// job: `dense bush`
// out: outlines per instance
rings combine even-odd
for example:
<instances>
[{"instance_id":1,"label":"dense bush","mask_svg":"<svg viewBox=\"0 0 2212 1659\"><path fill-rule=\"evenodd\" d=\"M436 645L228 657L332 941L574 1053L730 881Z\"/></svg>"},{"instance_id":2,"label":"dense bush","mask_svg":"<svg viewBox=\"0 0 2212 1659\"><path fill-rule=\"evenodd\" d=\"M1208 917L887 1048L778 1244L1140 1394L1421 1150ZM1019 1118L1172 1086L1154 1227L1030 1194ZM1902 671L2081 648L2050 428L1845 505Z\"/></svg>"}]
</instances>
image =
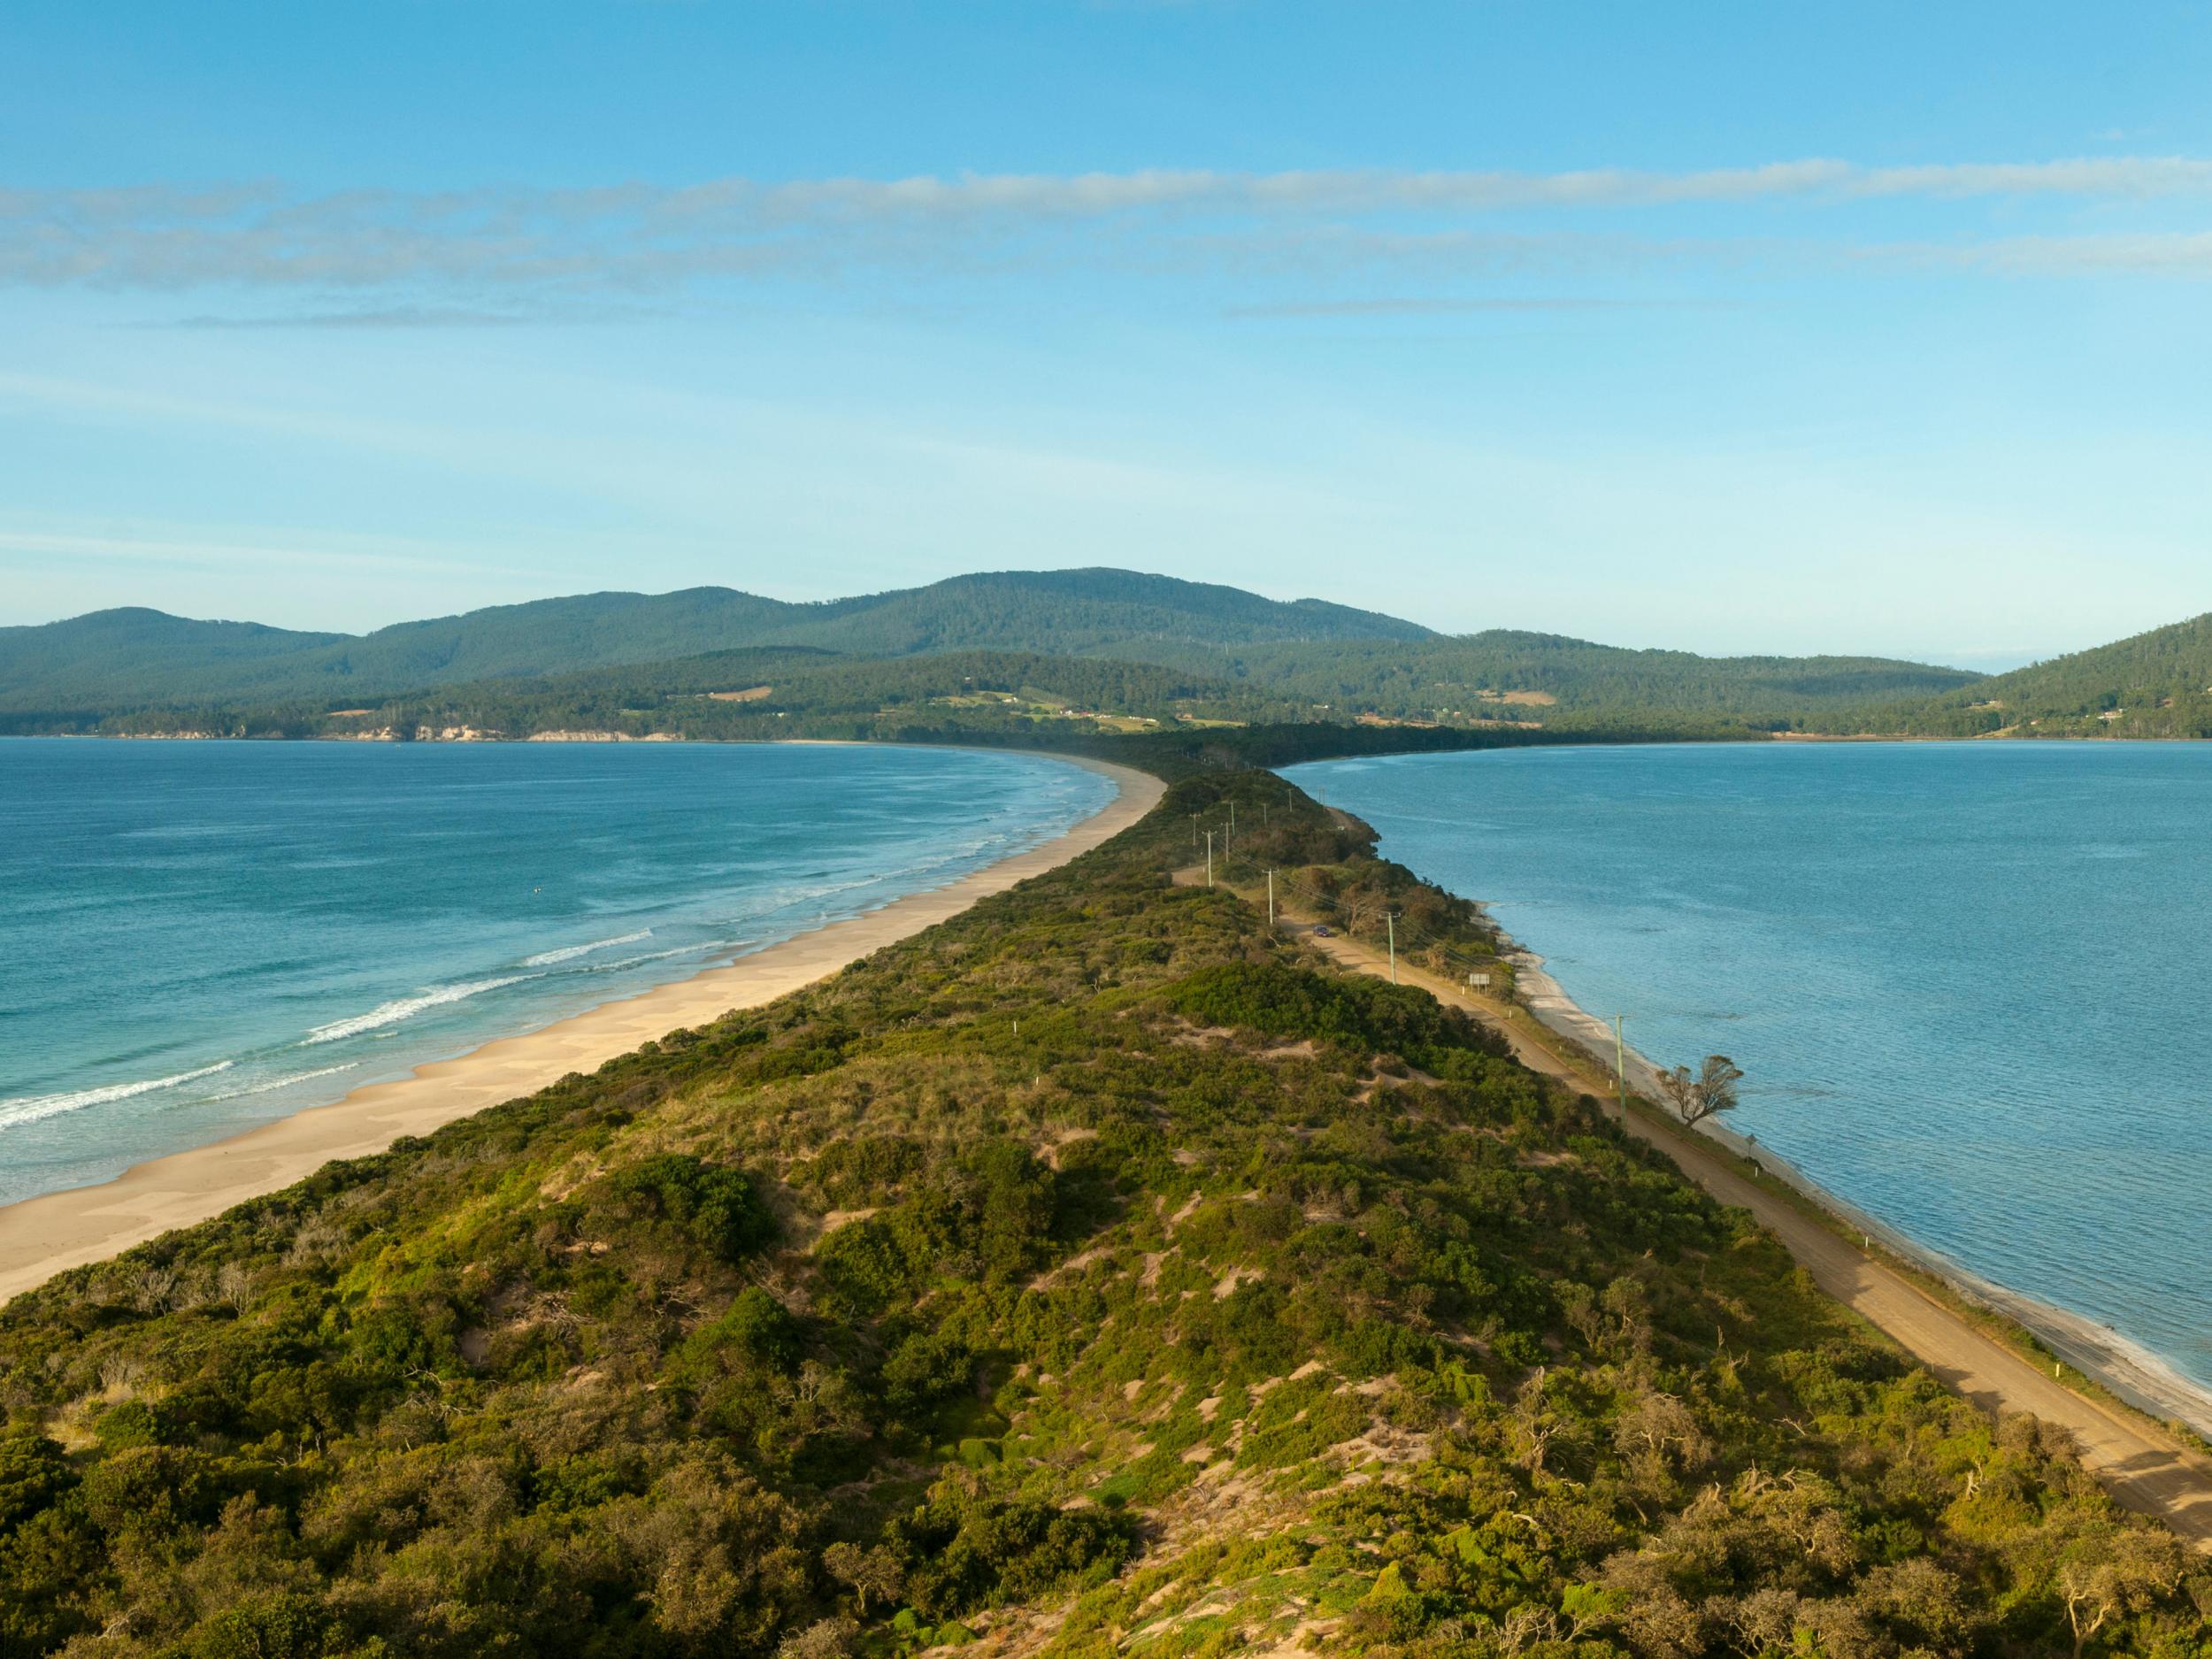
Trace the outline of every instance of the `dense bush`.
<instances>
[{"instance_id":1,"label":"dense bush","mask_svg":"<svg viewBox=\"0 0 2212 1659\"><path fill-rule=\"evenodd\" d=\"M0 1311L0 1654L183 1659L218 1655L886 1655L995 1631L1011 1651L1171 1655L1271 1646L1404 1655L2005 1659L2054 1651L2206 1659L2212 1578L2163 1534L2124 1519L2038 1425L1993 1425L1816 1292L1775 1243L1419 991L1336 976L1226 891L1170 885L1191 820L1233 799L1348 890L1407 891L1356 829L1261 774L1183 781L1160 813L1110 847L773 1006L693 1032L60 1279Z\"/></svg>"},{"instance_id":2,"label":"dense bush","mask_svg":"<svg viewBox=\"0 0 2212 1659\"><path fill-rule=\"evenodd\" d=\"M1166 989L1163 998L1172 1010L1201 1023L1241 1027L1270 1036L1307 1038L1409 1057L1455 1049L1502 1056L1507 1051L1502 1040L1419 988L1273 963L1231 963L1203 969Z\"/></svg>"},{"instance_id":3,"label":"dense bush","mask_svg":"<svg viewBox=\"0 0 2212 1659\"><path fill-rule=\"evenodd\" d=\"M665 1153L615 1171L605 1179L595 1196L595 1208L604 1210L612 1225L664 1223L697 1247L726 1262L737 1262L769 1240L773 1232L772 1221L755 1199L751 1179L742 1171L708 1164L694 1156Z\"/></svg>"},{"instance_id":4,"label":"dense bush","mask_svg":"<svg viewBox=\"0 0 2212 1659\"><path fill-rule=\"evenodd\" d=\"M1032 1500L999 1500L956 1491L940 1494L893 1524L887 1535L910 1563L906 1576L909 1598L918 1613L932 1620L972 1612L1000 1602L1042 1598L1087 1578L1098 1578L1118 1567L1133 1548L1133 1531L1126 1521L1095 1509L1069 1510Z\"/></svg>"}]
</instances>

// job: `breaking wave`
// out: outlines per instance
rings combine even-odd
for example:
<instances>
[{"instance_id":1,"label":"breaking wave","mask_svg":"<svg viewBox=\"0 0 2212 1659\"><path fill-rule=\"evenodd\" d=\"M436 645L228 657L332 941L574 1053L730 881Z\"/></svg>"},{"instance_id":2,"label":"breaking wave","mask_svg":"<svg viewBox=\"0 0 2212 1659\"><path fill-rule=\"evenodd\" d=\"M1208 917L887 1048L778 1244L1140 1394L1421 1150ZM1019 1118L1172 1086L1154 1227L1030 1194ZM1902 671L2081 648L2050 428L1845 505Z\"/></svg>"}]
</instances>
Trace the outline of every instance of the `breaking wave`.
<instances>
[{"instance_id":1,"label":"breaking wave","mask_svg":"<svg viewBox=\"0 0 2212 1659\"><path fill-rule=\"evenodd\" d=\"M590 943L549 949L525 958L523 965L529 967L543 967L571 960L594 952L620 945L636 942L652 937L652 929L646 929Z\"/></svg>"},{"instance_id":2,"label":"breaking wave","mask_svg":"<svg viewBox=\"0 0 2212 1659\"><path fill-rule=\"evenodd\" d=\"M343 1064L319 1069L280 1078L209 1096L209 1102L213 1103L268 1093L288 1087L356 1069L359 1062L350 1062Z\"/></svg>"},{"instance_id":3,"label":"breaking wave","mask_svg":"<svg viewBox=\"0 0 2212 1659\"><path fill-rule=\"evenodd\" d=\"M410 997L392 1000L366 1013L312 1028L300 1046L312 1046L334 1041L400 1022L432 1008L460 1001L512 984L541 977L538 974L518 974L445 986Z\"/></svg>"},{"instance_id":4,"label":"breaking wave","mask_svg":"<svg viewBox=\"0 0 2212 1659\"><path fill-rule=\"evenodd\" d=\"M20 1098L0 1103L0 1129L14 1127L95 1105L104 1104L165 1089L228 1070L233 1063L227 1060L166 1078L104 1086L83 1090Z\"/></svg>"}]
</instances>

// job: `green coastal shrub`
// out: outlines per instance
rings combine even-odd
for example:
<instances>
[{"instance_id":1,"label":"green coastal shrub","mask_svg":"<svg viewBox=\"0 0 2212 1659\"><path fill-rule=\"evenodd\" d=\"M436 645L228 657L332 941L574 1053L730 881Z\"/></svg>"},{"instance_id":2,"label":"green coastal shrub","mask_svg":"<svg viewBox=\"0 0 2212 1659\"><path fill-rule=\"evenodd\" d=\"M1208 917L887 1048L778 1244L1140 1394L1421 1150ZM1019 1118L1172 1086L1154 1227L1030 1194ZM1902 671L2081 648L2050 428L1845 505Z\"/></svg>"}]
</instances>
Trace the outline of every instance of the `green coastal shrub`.
<instances>
[{"instance_id":1,"label":"green coastal shrub","mask_svg":"<svg viewBox=\"0 0 2212 1659\"><path fill-rule=\"evenodd\" d=\"M60 1444L41 1433L19 1430L0 1434L0 1537L4 1537L46 1509L77 1484L77 1477Z\"/></svg>"},{"instance_id":2,"label":"green coastal shrub","mask_svg":"<svg viewBox=\"0 0 2212 1659\"><path fill-rule=\"evenodd\" d=\"M805 1334L800 1322L766 1291L757 1286L741 1292L724 1314L691 1333L672 1356L667 1371L679 1385L704 1374L753 1368L779 1372L789 1371L798 1357Z\"/></svg>"},{"instance_id":3,"label":"green coastal shrub","mask_svg":"<svg viewBox=\"0 0 2212 1659\"><path fill-rule=\"evenodd\" d=\"M977 1356L956 1333L940 1331L917 1333L905 1337L889 1354L879 1373L887 1403L893 1411L906 1413L972 1389L978 1362Z\"/></svg>"},{"instance_id":4,"label":"green coastal shrub","mask_svg":"<svg viewBox=\"0 0 2212 1659\"><path fill-rule=\"evenodd\" d=\"M1416 987L1363 978L1268 964L1236 962L1202 969L1164 990L1163 999L1175 1011L1202 1024L1244 1028L1274 1036L1313 1039L1411 1057L1443 1048L1494 1055L1505 1053L1502 1040Z\"/></svg>"},{"instance_id":5,"label":"green coastal shrub","mask_svg":"<svg viewBox=\"0 0 2212 1659\"><path fill-rule=\"evenodd\" d=\"M2126 1516L2032 1423L1993 1425L1827 1299L1744 1214L1721 1210L1578 1094L1520 1069L1491 1038L1417 990L1339 974L1231 891L1178 884L1192 821L1236 810L1242 849L1480 949L1481 918L1372 856L1372 837L1264 773L1202 764L1236 751L1201 732L1168 808L1109 845L776 1003L709 1025L59 1279L0 1308L0 1655L195 1659L196 1655L870 1659L979 1637L1055 1659L1294 1650L1419 1659L2022 1659L2081 1649L2083 1659L2206 1659L2212 1570Z\"/></svg>"},{"instance_id":6,"label":"green coastal shrub","mask_svg":"<svg viewBox=\"0 0 2212 1659\"><path fill-rule=\"evenodd\" d=\"M922 1167L925 1156L924 1142L909 1135L861 1135L834 1141L793 1173L793 1180L811 1191L826 1209L857 1209L880 1205L894 1199L901 1184L912 1178Z\"/></svg>"},{"instance_id":7,"label":"green coastal shrub","mask_svg":"<svg viewBox=\"0 0 2212 1659\"><path fill-rule=\"evenodd\" d=\"M615 1225L661 1223L695 1246L724 1261L736 1263L766 1244L773 1235L773 1220L757 1198L750 1178L742 1171L708 1164L692 1155L662 1154L612 1172L593 1195L593 1209Z\"/></svg>"},{"instance_id":8,"label":"green coastal shrub","mask_svg":"<svg viewBox=\"0 0 2212 1659\"><path fill-rule=\"evenodd\" d=\"M889 1535L907 1559L907 1591L911 1605L926 1619L936 1621L1002 1603L1056 1594L1110 1572L1125 1561L1134 1546L1133 1530L1126 1520L1098 1509L1064 1509L1032 1500L1007 1501L952 1491L934 1497L894 1524Z\"/></svg>"}]
</instances>

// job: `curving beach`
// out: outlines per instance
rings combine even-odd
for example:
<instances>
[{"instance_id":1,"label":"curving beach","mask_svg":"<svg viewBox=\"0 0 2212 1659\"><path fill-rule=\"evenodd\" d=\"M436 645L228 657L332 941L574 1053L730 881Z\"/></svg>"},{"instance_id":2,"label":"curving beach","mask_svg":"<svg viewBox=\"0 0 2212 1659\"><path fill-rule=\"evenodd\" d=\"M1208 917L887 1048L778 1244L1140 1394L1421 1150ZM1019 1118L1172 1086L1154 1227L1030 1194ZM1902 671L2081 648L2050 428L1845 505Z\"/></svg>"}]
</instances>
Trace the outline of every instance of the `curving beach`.
<instances>
[{"instance_id":1,"label":"curving beach","mask_svg":"<svg viewBox=\"0 0 2212 1659\"><path fill-rule=\"evenodd\" d=\"M1118 793L1104 809L1058 837L940 887L906 895L876 910L805 933L740 960L415 1069L405 1078L360 1087L334 1103L310 1109L224 1140L134 1165L114 1180L47 1194L0 1209L0 1301L32 1287L65 1269L101 1259L301 1179L327 1162L368 1155L502 1102L534 1092L572 1072L588 1072L672 1030L702 1025L731 1010L769 1002L1102 844L1150 810L1165 787L1151 775L1104 763L1060 757L1112 780Z\"/></svg>"}]
</instances>

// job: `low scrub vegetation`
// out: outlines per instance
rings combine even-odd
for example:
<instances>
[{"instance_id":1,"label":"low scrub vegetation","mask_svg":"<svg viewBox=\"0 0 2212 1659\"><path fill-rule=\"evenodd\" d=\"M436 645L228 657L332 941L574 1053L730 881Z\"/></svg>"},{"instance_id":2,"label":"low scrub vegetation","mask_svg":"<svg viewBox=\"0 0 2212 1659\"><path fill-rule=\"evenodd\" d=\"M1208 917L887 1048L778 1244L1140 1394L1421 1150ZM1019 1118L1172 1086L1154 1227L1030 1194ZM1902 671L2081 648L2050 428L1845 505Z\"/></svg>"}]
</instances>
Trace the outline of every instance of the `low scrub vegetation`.
<instances>
[{"instance_id":1,"label":"low scrub vegetation","mask_svg":"<svg viewBox=\"0 0 2212 1659\"><path fill-rule=\"evenodd\" d=\"M1231 798L1345 887L1399 883L1352 830L1261 772L1188 778L1148 821L1104 849L769 1008L736 1015L58 1280L0 1310L0 1653L205 1659L365 1655L895 1655L986 1640L995 1654L1199 1655L1248 1650L1479 1656L2211 1655L2212 1576L2163 1533L2124 1517L2035 1422L1991 1423L1813 1289L1774 1241L1420 992L1340 977L1226 891L1171 884L1191 822Z\"/></svg>"}]
</instances>

